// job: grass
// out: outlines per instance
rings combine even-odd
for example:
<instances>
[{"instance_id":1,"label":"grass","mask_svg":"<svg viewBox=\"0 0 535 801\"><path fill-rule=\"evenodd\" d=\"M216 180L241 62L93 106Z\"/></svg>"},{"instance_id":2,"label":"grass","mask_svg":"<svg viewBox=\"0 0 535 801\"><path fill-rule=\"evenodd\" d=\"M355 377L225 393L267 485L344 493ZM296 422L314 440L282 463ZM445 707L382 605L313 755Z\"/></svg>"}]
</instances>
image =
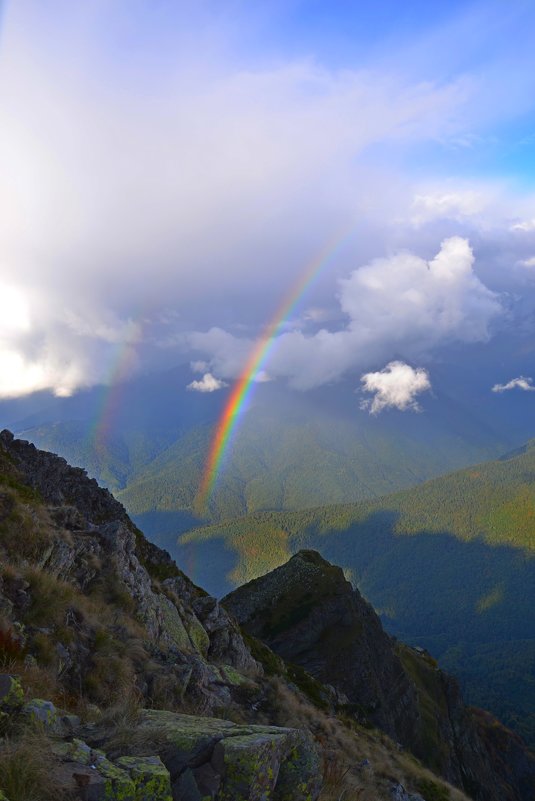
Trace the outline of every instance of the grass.
<instances>
[{"instance_id":1,"label":"grass","mask_svg":"<svg viewBox=\"0 0 535 801\"><path fill-rule=\"evenodd\" d=\"M312 706L305 697L301 697L291 690L280 677L270 678L270 700L269 721L277 725L308 729L312 733L320 749L323 763L323 784L319 801L391 801L392 783L401 783L411 793L421 792L418 788L425 787L434 792L435 796L423 794L427 801L470 801L464 793L439 779L410 754L397 749L395 744L382 732L367 729L354 722L345 722Z\"/></svg>"},{"instance_id":2,"label":"grass","mask_svg":"<svg viewBox=\"0 0 535 801\"><path fill-rule=\"evenodd\" d=\"M51 747L50 741L43 735L37 732L27 732L18 740L5 739L0 745L0 787L10 801L60 801L66 797L57 786L57 781L53 779L51 767L55 760Z\"/></svg>"}]
</instances>

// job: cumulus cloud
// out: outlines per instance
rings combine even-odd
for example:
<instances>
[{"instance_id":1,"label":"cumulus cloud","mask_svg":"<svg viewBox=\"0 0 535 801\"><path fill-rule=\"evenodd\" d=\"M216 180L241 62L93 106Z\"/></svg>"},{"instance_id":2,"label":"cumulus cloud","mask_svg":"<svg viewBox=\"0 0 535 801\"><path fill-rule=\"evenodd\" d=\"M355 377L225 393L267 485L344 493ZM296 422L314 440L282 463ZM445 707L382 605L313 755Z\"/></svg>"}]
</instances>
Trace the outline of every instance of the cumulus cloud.
<instances>
[{"instance_id":1,"label":"cumulus cloud","mask_svg":"<svg viewBox=\"0 0 535 801\"><path fill-rule=\"evenodd\" d=\"M377 259L351 273L349 277L339 281L339 303L347 324L338 330L323 329L308 335L300 330L282 333L272 349L267 368L272 378L285 377L298 389L307 389L339 378L350 369L359 368L400 353L406 358L416 359L429 354L435 347L453 342L479 342L489 340L491 322L502 313L499 296L487 288L473 272L474 256L468 240L458 237L452 237L443 241L437 255L428 261L410 252L400 252L388 258ZM238 375L254 343L234 336L223 330L215 329L190 336L191 345L209 355L211 365L221 375L230 378Z\"/></svg>"},{"instance_id":2,"label":"cumulus cloud","mask_svg":"<svg viewBox=\"0 0 535 801\"><path fill-rule=\"evenodd\" d=\"M363 391L374 394L373 399L363 400L360 408L369 409L371 414L379 414L384 408L396 408L402 411L410 410L415 411L420 411L420 407L416 400L416 396L431 389L431 385L428 373L424 368L413 368L408 364L398 361L388 363L381 371L365 373L361 378Z\"/></svg>"},{"instance_id":3,"label":"cumulus cloud","mask_svg":"<svg viewBox=\"0 0 535 801\"><path fill-rule=\"evenodd\" d=\"M203 393L211 393L227 386L227 384L213 375L209 371L203 375L202 379L194 381L187 385L187 389Z\"/></svg>"},{"instance_id":4,"label":"cumulus cloud","mask_svg":"<svg viewBox=\"0 0 535 801\"><path fill-rule=\"evenodd\" d=\"M500 393L514 389L519 389L525 391L535 391L535 388L532 384L532 378L530 377L518 376L520 377L515 378L504 384L495 384L492 388L492 392Z\"/></svg>"},{"instance_id":5,"label":"cumulus cloud","mask_svg":"<svg viewBox=\"0 0 535 801\"><path fill-rule=\"evenodd\" d=\"M7 4L2 21L2 68L0 72L0 351L0 397L46 388L62 394L111 378L119 352L132 371L157 336L168 345L164 358L190 360L195 350L209 373L228 378L240 373L259 326L333 230L354 224L358 242L336 265L334 276L348 275L355 264L368 264L339 283L339 308L347 325L329 313L335 277L324 281L330 296L311 296L305 331L288 330L278 339L268 366L269 378L285 377L302 390L337 378L349 369L387 361L398 338L408 357L450 340L485 340L500 302L474 274L470 248L454 237L430 263L416 255L447 235L436 221L463 222L486 212L479 186L416 191L404 169L422 144L473 140L479 127L523 109L535 71L525 68L526 48L515 81L495 77L502 72L438 66L435 34L425 63L408 68L410 47L401 54L402 70L392 56L334 66L312 50L310 58L284 51L256 53L248 34L253 4L238 4L226 15L209 3L135 3L82 4L56 0L43 4L22 0ZM394 223L408 209L404 221L409 229L413 215L420 227L408 244ZM229 320L250 325L247 339L228 334ZM515 220L532 220L533 202L520 209L508 203ZM410 250L373 263L373 255L398 249L400 242ZM170 330L153 332L145 320L158 320ZM449 34L443 45L444 64L451 51ZM368 156L380 151L386 170ZM517 229L529 231L531 223L518 222Z\"/></svg>"}]
</instances>

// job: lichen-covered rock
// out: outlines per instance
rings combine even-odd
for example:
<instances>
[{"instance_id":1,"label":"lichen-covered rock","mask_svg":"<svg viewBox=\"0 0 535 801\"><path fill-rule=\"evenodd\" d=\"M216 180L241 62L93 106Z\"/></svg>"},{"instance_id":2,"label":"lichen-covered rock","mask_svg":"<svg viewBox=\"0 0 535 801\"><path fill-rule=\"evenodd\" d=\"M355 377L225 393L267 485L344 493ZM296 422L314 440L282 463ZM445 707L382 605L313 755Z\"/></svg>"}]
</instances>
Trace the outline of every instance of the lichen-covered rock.
<instances>
[{"instance_id":1,"label":"lichen-covered rock","mask_svg":"<svg viewBox=\"0 0 535 801\"><path fill-rule=\"evenodd\" d=\"M98 753L94 763L95 770L104 778L104 783L105 801L137 801L134 782L129 773L108 760L104 754Z\"/></svg>"},{"instance_id":2,"label":"lichen-covered rock","mask_svg":"<svg viewBox=\"0 0 535 801\"><path fill-rule=\"evenodd\" d=\"M51 701L40 699L33 699L22 706L22 712L23 715L33 722L42 725L45 729L56 730L60 725L58 711Z\"/></svg>"},{"instance_id":3,"label":"lichen-covered rock","mask_svg":"<svg viewBox=\"0 0 535 801\"><path fill-rule=\"evenodd\" d=\"M91 758L92 756L90 747L80 739L74 738L70 746L70 756L72 760L87 765L91 763Z\"/></svg>"},{"instance_id":4,"label":"lichen-covered rock","mask_svg":"<svg viewBox=\"0 0 535 801\"><path fill-rule=\"evenodd\" d=\"M23 706L24 700L24 692L20 680L16 677L9 674L0 674L0 709L8 714L15 711Z\"/></svg>"},{"instance_id":5,"label":"lichen-covered rock","mask_svg":"<svg viewBox=\"0 0 535 801\"><path fill-rule=\"evenodd\" d=\"M222 665L219 669L224 681L229 684L233 686L241 686L245 684L248 684L249 680L245 677L233 667L229 665Z\"/></svg>"},{"instance_id":6,"label":"lichen-covered rock","mask_svg":"<svg viewBox=\"0 0 535 801\"><path fill-rule=\"evenodd\" d=\"M240 670L260 675L263 669L254 659L245 643L239 627L234 619L218 601L198 588L182 574L164 581L164 585L179 601L181 614L191 639L198 651L210 661L219 664L228 664Z\"/></svg>"},{"instance_id":7,"label":"lichen-covered rock","mask_svg":"<svg viewBox=\"0 0 535 801\"><path fill-rule=\"evenodd\" d=\"M145 745L151 743L169 773L174 798L198 799L209 798L220 801L315 801L319 793L320 779L319 758L311 736L299 730L267 726L251 726L234 724L225 720L186 715L154 710L145 710L137 724L131 747L135 752L136 736ZM131 769L134 762L123 757L115 761L117 765L134 775Z\"/></svg>"},{"instance_id":8,"label":"lichen-covered rock","mask_svg":"<svg viewBox=\"0 0 535 801\"><path fill-rule=\"evenodd\" d=\"M159 757L121 757L115 762L118 766L126 771L134 782L135 796L136 801L172 801L172 792L170 774Z\"/></svg>"},{"instance_id":9,"label":"lichen-covered rock","mask_svg":"<svg viewBox=\"0 0 535 801\"><path fill-rule=\"evenodd\" d=\"M317 778L311 770L313 761L309 752L303 754L300 741L301 737L299 732L288 730L281 730L279 734L273 731L263 731L224 738L215 747L211 762L216 771L222 775L222 784L219 797L222 801L262 801L268 797L280 801L302 801L313 797L313 792L317 791Z\"/></svg>"}]
</instances>

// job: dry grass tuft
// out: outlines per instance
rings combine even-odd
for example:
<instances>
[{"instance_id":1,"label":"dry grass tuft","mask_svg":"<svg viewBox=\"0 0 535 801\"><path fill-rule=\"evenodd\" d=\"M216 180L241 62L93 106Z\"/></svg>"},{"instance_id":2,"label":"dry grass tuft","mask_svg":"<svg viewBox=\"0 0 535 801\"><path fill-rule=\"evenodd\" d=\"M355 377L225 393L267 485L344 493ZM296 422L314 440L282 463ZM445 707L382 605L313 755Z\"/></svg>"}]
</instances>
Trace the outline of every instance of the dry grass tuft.
<instances>
[{"instance_id":1,"label":"dry grass tuft","mask_svg":"<svg viewBox=\"0 0 535 801\"><path fill-rule=\"evenodd\" d=\"M55 760L48 740L41 734L33 732L26 734L18 740L4 740L0 747L0 787L11 801L61 801L62 795L52 774L51 767Z\"/></svg>"},{"instance_id":2,"label":"dry grass tuft","mask_svg":"<svg viewBox=\"0 0 535 801\"><path fill-rule=\"evenodd\" d=\"M327 714L311 705L307 699L297 694L280 678L274 676L270 681L270 707L268 715L271 722L279 725L308 729L314 737L320 749L323 760L323 785L319 801L391 801L392 781L402 783L412 794L430 783L449 801L469 801L466 795L438 778L423 766L409 753L400 751L385 734L377 730L371 730Z\"/></svg>"}]
</instances>

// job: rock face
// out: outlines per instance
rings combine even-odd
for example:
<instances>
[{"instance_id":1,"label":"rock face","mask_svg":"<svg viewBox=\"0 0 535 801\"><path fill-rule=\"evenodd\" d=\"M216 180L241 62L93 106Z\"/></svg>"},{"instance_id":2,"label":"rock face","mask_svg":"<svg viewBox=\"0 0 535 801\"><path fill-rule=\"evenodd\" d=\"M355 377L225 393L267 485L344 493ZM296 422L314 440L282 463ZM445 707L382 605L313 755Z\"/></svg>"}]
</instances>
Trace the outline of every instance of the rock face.
<instances>
[{"instance_id":1,"label":"rock face","mask_svg":"<svg viewBox=\"0 0 535 801\"><path fill-rule=\"evenodd\" d=\"M261 640L286 661L300 665L316 678L342 692L359 713L414 753L436 772L466 791L478 801L526 801L535 797L535 759L517 737L486 715L484 721L465 707L456 681L439 670L429 656L396 642L384 632L376 613L345 578L341 569L331 565L314 551L300 551L284 565L230 593L222 602L246 631ZM507 760L496 758L499 751L510 754Z\"/></svg>"},{"instance_id":2,"label":"rock face","mask_svg":"<svg viewBox=\"0 0 535 801\"><path fill-rule=\"evenodd\" d=\"M209 712L229 704L236 681L229 680L227 670L233 668L254 675L263 672L245 645L239 628L217 601L198 588L179 570L166 552L149 543L130 521L124 509L107 490L101 488L80 469L71 467L62 458L38 450L31 444L17 440L7 431L0 433L0 454L8 457L18 479L36 492L46 506L40 522L47 534L34 558L39 569L61 581L90 593L98 582L109 589L112 597L126 604L131 615L142 624L151 644L151 654L172 678L175 690L180 696L189 695L198 711ZM78 688L94 670L95 631L78 619L75 610L71 610L71 621L76 632L73 643L60 643L64 682ZM32 589L28 583L23 588L16 579L0 586L0 601L15 619L23 615L25 605L32 604ZM151 687L147 685L144 692L150 694Z\"/></svg>"},{"instance_id":3,"label":"rock face","mask_svg":"<svg viewBox=\"0 0 535 801\"><path fill-rule=\"evenodd\" d=\"M55 672L62 692L102 695L99 681L111 683L111 704L122 689L154 704L162 701L156 685L164 683L170 704L184 703L195 716L151 709L138 713L121 748L111 742L117 727L108 723L80 728L80 720L57 709L52 701L33 698L24 702L22 685L15 676L0 673L0 727L35 725L56 739L50 773L60 791L83 801L202 801L260 801L268 797L274 801L315 801L322 778L316 746L308 733L289 728L235 724L212 716L222 708L239 713L238 697L250 691L261 692L263 669L252 656L234 619L216 600L197 587L178 569L167 553L148 543L116 500L79 469L70 467L63 459L41 451L3 431L0 436L0 556L9 557L14 567L0 573L0 648L17 663L35 667L44 654L49 672Z\"/></svg>"},{"instance_id":4,"label":"rock face","mask_svg":"<svg viewBox=\"0 0 535 801\"><path fill-rule=\"evenodd\" d=\"M358 705L371 721L391 736L403 742L408 741L417 719L416 692L392 646L392 641L384 631L374 610L346 580L341 569L330 564L314 551L302 551L284 565L263 577L236 590L223 600L224 605L235 616L246 631L265 642L286 661L300 665L324 684L331 684L347 696L351 703Z\"/></svg>"}]
</instances>

